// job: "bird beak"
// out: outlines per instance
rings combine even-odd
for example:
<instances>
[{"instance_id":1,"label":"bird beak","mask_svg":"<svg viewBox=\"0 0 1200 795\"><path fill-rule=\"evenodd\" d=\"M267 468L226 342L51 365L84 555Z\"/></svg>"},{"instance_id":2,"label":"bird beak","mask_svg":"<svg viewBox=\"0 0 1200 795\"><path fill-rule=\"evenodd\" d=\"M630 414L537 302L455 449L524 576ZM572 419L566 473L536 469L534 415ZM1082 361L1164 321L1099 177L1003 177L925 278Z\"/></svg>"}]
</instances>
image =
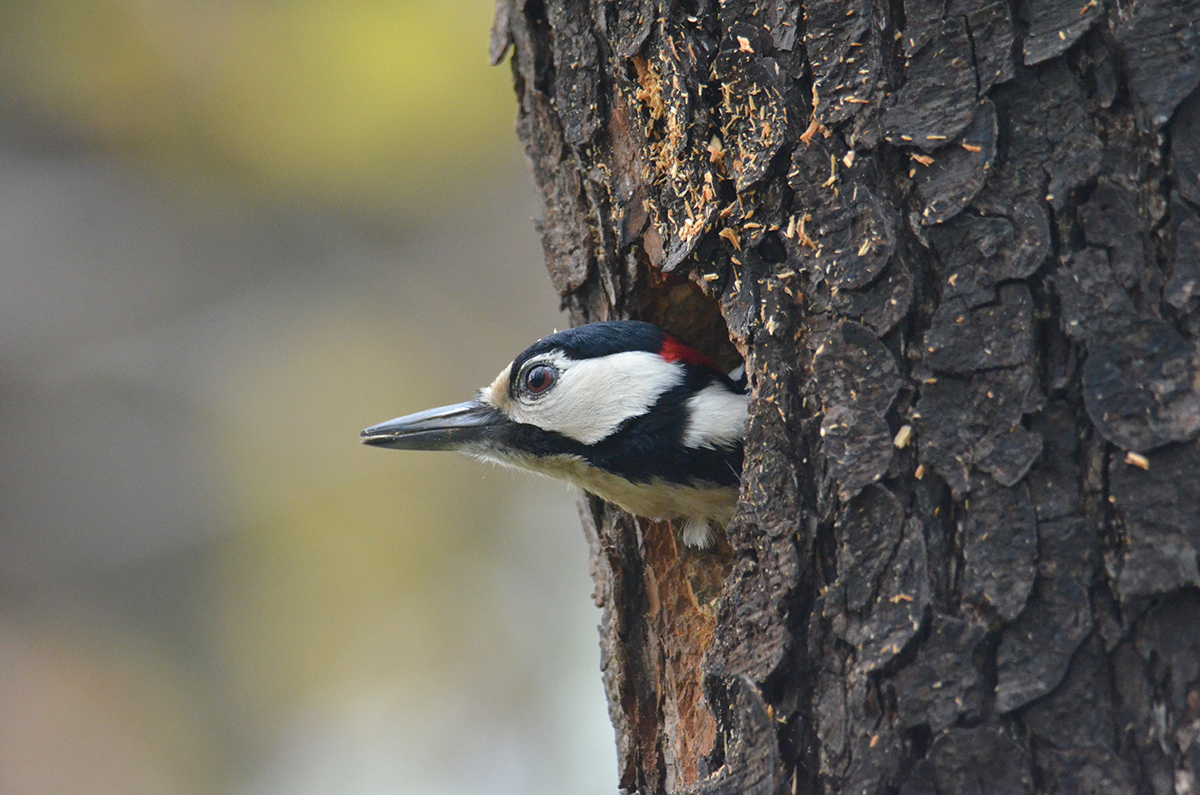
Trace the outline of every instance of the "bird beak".
<instances>
[{"instance_id":1,"label":"bird beak","mask_svg":"<svg viewBox=\"0 0 1200 795\"><path fill-rule=\"evenodd\" d=\"M479 401L469 401L463 403L431 409L384 422L361 431L360 439L364 444L381 447L411 450L458 450L480 440L494 427L503 422L503 415L495 409Z\"/></svg>"}]
</instances>

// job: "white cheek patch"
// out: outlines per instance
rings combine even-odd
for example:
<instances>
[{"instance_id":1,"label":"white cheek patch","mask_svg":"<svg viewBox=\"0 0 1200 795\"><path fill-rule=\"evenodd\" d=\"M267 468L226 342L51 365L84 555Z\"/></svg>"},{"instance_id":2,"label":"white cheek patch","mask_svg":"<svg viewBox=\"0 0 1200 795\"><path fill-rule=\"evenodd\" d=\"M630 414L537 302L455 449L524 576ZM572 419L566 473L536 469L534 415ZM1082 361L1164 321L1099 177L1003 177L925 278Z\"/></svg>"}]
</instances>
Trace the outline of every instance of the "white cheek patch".
<instances>
[{"instance_id":1,"label":"white cheek patch","mask_svg":"<svg viewBox=\"0 0 1200 795\"><path fill-rule=\"evenodd\" d=\"M550 364L559 370L558 382L543 396L532 398L522 396L510 401L492 391L489 402L505 411L513 420L558 433L587 445L594 444L606 438L627 420L645 413L665 391L682 383L685 375L681 366L666 361L654 353L633 351L585 360L572 360L559 353L536 357L530 362Z\"/></svg>"},{"instance_id":2,"label":"white cheek patch","mask_svg":"<svg viewBox=\"0 0 1200 795\"><path fill-rule=\"evenodd\" d=\"M732 393L721 384L710 384L688 400L688 420L682 441L685 446L691 448L728 448L744 438L749 396Z\"/></svg>"}]
</instances>

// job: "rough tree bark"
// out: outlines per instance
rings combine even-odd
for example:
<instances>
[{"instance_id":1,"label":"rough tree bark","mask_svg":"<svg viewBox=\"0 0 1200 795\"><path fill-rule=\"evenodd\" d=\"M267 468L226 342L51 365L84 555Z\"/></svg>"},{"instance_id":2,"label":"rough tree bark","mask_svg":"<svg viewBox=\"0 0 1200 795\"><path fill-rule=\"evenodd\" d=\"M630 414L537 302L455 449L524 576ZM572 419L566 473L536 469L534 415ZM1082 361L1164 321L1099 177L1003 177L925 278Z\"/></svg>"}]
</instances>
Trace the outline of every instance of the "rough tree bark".
<instances>
[{"instance_id":1,"label":"rough tree bark","mask_svg":"<svg viewBox=\"0 0 1200 795\"><path fill-rule=\"evenodd\" d=\"M617 738L621 788L644 793L1188 793L1200 791L1200 352L1200 0L757 0L498 0L492 54L498 62L511 47L522 137L545 208L541 231L549 273L576 323L629 316L658 322L725 363L743 356L754 388L740 506L716 552L683 550L671 527L634 519L593 500L584 506L602 622L602 670Z\"/></svg>"}]
</instances>

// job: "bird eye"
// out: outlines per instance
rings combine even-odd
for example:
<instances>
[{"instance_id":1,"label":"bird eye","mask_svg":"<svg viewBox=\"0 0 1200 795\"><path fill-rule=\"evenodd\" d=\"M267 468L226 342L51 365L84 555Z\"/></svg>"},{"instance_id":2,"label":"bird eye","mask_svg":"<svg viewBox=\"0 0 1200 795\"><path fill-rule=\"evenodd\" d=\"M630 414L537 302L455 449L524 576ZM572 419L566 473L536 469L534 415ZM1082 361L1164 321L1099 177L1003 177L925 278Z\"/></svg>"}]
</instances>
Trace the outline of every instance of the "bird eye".
<instances>
[{"instance_id":1,"label":"bird eye","mask_svg":"<svg viewBox=\"0 0 1200 795\"><path fill-rule=\"evenodd\" d=\"M537 365L529 370L525 376L524 382L526 390L533 395L539 395L549 390L557 381L558 373L556 369L547 365Z\"/></svg>"}]
</instances>

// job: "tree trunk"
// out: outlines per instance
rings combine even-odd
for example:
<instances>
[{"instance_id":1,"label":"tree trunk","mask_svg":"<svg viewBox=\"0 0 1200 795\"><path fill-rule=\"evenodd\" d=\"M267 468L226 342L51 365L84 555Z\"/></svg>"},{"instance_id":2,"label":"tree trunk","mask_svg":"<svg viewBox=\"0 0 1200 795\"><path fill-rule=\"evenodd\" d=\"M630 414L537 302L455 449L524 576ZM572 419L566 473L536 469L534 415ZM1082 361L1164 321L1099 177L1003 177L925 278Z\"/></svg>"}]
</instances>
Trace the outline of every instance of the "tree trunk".
<instances>
[{"instance_id":1,"label":"tree trunk","mask_svg":"<svg viewBox=\"0 0 1200 795\"><path fill-rule=\"evenodd\" d=\"M815 0L792 2L498 0L493 57L512 49L521 136L544 204L543 242L550 275L575 323L630 316L658 323L724 363L744 359L753 389L740 508L714 552L686 550L671 526L633 518L593 499L583 507L600 607L603 675L617 738L621 788L644 793L1190 793L1200 791L1200 352L1200 0Z\"/></svg>"}]
</instances>

